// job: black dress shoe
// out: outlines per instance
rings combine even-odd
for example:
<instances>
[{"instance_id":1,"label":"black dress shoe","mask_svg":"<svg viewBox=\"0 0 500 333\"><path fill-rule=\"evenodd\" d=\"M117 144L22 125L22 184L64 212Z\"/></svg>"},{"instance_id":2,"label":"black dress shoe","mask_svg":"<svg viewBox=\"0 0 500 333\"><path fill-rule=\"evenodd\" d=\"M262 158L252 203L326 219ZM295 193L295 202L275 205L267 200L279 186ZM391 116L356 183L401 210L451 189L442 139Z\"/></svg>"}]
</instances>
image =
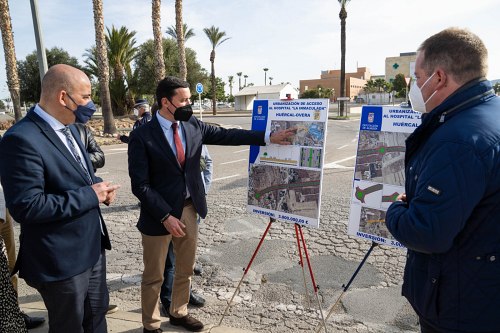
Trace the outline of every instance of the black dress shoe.
<instances>
[{"instance_id":1,"label":"black dress shoe","mask_svg":"<svg viewBox=\"0 0 500 333\"><path fill-rule=\"evenodd\" d=\"M202 275L203 271L202 265L200 263L196 263L193 270L194 275L198 275L196 276Z\"/></svg>"},{"instance_id":2,"label":"black dress shoe","mask_svg":"<svg viewBox=\"0 0 500 333\"><path fill-rule=\"evenodd\" d=\"M193 292L190 293L189 304L194 306L201 307L205 305L205 299L201 296Z\"/></svg>"},{"instance_id":3,"label":"black dress shoe","mask_svg":"<svg viewBox=\"0 0 500 333\"><path fill-rule=\"evenodd\" d=\"M21 312L21 314L24 320L27 329L32 329L37 327L41 325L45 322L45 318L43 317L31 317L26 314L23 312Z\"/></svg>"},{"instance_id":4,"label":"black dress shoe","mask_svg":"<svg viewBox=\"0 0 500 333\"><path fill-rule=\"evenodd\" d=\"M143 333L161 333L164 331L160 328L151 330L149 330L145 328L143 328Z\"/></svg>"},{"instance_id":5,"label":"black dress shoe","mask_svg":"<svg viewBox=\"0 0 500 333\"><path fill-rule=\"evenodd\" d=\"M176 326L181 326L185 328L186 330L194 332L199 332L203 330L204 326L200 321L189 315L180 318L176 318L172 316L170 316L170 324Z\"/></svg>"}]
</instances>

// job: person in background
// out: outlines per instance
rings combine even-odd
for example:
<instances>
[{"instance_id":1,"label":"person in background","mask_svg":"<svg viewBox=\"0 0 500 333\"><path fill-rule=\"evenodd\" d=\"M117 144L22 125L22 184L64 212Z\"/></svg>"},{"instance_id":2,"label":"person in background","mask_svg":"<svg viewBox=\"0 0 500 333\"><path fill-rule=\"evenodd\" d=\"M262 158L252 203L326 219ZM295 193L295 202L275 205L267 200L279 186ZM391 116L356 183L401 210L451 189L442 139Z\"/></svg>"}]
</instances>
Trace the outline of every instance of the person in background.
<instances>
[{"instance_id":1,"label":"person in background","mask_svg":"<svg viewBox=\"0 0 500 333\"><path fill-rule=\"evenodd\" d=\"M385 222L392 236L408 248L402 293L410 302L420 319L421 332L425 333L448 332L500 332L500 100L495 94L490 81L486 79L488 64L486 47L478 36L467 30L456 28L448 28L426 39L418 49L415 66L416 79L409 93L412 109L422 113L422 124L407 138L405 161L406 176L405 191L388 209Z\"/></svg>"},{"instance_id":2,"label":"person in background","mask_svg":"<svg viewBox=\"0 0 500 333\"><path fill-rule=\"evenodd\" d=\"M86 74L77 68L60 63L49 68L42 80L40 101L26 116L7 131L0 143L0 178L5 194L6 205L15 221L21 224L20 246L17 262L20 277L30 286L38 290L42 297L49 316L49 332L54 333L83 332L107 333L106 312L108 308L109 296L106 284L106 249L111 249L110 239L99 207L100 203L111 204L114 200L119 186L95 177L91 163L76 130L68 126L76 121L84 123L88 121L96 109L91 99L91 83Z\"/></svg>"},{"instance_id":3,"label":"person in background","mask_svg":"<svg viewBox=\"0 0 500 333\"><path fill-rule=\"evenodd\" d=\"M166 316L168 316L171 302L172 286L173 286L175 266L175 256L173 248L173 242L170 242L165 264L164 275L164 279L161 287L160 296L160 301L162 305L161 312ZM207 149L206 145L203 145L200 160L200 169L204 187L205 195L207 195L211 185L213 170L213 162ZM202 296L193 292L191 287L190 293L189 304L195 306L204 306L205 300ZM201 275L202 271L201 264L195 264L193 271L195 275ZM200 222L202 217L198 216L198 225Z\"/></svg>"},{"instance_id":4,"label":"person in background","mask_svg":"<svg viewBox=\"0 0 500 333\"><path fill-rule=\"evenodd\" d=\"M85 124L79 123L75 123L71 125L75 127L80 135L80 138L88 154L93 167L94 173L98 168L102 168L105 164L105 157L104 153L96 141L91 131Z\"/></svg>"},{"instance_id":5,"label":"person in background","mask_svg":"<svg viewBox=\"0 0 500 333\"><path fill-rule=\"evenodd\" d=\"M0 332L5 333L27 333L27 329L25 321L19 307L17 293L9 277L10 273L6 247L2 236L0 236L0 298L1 302L0 311Z\"/></svg>"},{"instance_id":6,"label":"person in background","mask_svg":"<svg viewBox=\"0 0 500 333\"><path fill-rule=\"evenodd\" d=\"M150 107L148 102L144 99L138 99L135 103L133 110L134 116L138 118L134 124L132 131L150 121L152 119ZM116 138L125 143L129 143L129 136L124 135L116 134Z\"/></svg>"}]
</instances>

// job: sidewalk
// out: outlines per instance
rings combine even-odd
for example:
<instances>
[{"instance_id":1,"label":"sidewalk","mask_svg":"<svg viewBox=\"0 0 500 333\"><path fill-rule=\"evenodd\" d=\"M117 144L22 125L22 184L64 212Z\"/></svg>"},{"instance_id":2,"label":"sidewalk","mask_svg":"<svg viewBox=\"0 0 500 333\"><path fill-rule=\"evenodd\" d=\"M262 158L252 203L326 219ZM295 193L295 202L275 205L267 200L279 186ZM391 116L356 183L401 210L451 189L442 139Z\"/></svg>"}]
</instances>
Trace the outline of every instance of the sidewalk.
<instances>
[{"instance_id":1,"label":"sidewalk","mask_svg":"<svg viewBox=\"0 0 500 333\"><path fill-rule=\"evenodd\" d=\"M108 333L142 333L143 329L141 321L141 314L137 312L130 312L119 311L106 316L108 327ZM37 328L29 330L30 333L48 333L48 315L43 302L33 302L31 303L25 303L20 305L22 311L31 316L38 316L43 317L47 320L43 325ZM252 333L251 331L225 326L214 327L214 325L210 325L202 332L221 333ZM188 331L170 325L167 319L161 325L162 332L169 333L186 332Z\"/></svg>"}]
</instances>

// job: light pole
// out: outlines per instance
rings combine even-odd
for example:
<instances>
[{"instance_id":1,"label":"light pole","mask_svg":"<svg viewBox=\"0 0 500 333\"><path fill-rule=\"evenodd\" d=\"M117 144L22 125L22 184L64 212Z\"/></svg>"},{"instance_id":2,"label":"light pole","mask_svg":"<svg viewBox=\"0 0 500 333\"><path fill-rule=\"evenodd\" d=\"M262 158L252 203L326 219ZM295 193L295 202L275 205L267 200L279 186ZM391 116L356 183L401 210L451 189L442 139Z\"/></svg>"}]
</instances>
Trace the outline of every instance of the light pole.
<instances>
[{"instance_id":1,"label":"light pole","mask_svg":"<svg viewBox=\"0 0 500 333\"><path fill-rule=\"evenodd\" d=\"M31 0L30 3L31 7L33 24L34 28L36 42L37 48L37 56L39 67L40 80L42 80L48 68L45 49L43 42L43 39L41 31L40 24L38 16L38 9L37 0Z\"/></svg>"},{"instance_id":2,"label":"light pole","mask_svg":"<svg viewBox=\"0 0 500 333\"><path fill-rule=\"evenodd\" d=\"M266 85L267 81L267 71L270 69L266 68L263 68L265 74L264 85Z\"/></svg>"}]
</instances>

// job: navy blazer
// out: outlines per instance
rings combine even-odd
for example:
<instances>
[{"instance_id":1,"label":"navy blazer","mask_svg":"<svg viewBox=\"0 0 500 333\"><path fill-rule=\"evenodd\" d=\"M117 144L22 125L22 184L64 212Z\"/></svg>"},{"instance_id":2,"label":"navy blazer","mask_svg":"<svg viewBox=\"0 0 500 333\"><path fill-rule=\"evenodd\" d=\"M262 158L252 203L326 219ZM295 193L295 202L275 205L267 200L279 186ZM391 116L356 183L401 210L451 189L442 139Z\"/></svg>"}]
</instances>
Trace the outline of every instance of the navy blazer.
<instances>
[{"instance_id":1,"label":"navy blazer","mask_svg":"<svg viewBox=\"0 0 500 333\"><path fill-rule=\"evenodd\" d=\"M203 144L214 145L265 145L265 132L239 129L225 129L220 127L208 125L192 116L189 121L181 123L186 143L185 155L186 161L183 171L165 136L156 115L151 121L131 132L128 148L128 160L132 191L141 203L140 215L137 227L144 234L152 236L169 234L160 220L169 213L180 219L182 214L186 193L187 186L196 211L203 218L207 215L207 209L204 186L200 171L200 157Z\"/></svg>"},{"instance_id":2,"label":"navy blazer","mask_svg":"<svg viewBox=\"0 0 500 333\"><path fill-rule=\"evenodd\" d=\"M103 234L100 223L102 219L98 199L87 178L84 171L50 125L37 115L34 111L30 111L26 116L7 131L0 143L0 175L5 194L6 204L13 218L21 224L20 247L18 258L18 265L21 277L29 281L45 282L62 280L84 272L98 261L102 248L110 249L111 247L105 224L102 222ZM72 133L84 156L85 163L94 182L102 181L94 176L92 165L76 130L71 128Z\"/></svg>"}]
</instances>

